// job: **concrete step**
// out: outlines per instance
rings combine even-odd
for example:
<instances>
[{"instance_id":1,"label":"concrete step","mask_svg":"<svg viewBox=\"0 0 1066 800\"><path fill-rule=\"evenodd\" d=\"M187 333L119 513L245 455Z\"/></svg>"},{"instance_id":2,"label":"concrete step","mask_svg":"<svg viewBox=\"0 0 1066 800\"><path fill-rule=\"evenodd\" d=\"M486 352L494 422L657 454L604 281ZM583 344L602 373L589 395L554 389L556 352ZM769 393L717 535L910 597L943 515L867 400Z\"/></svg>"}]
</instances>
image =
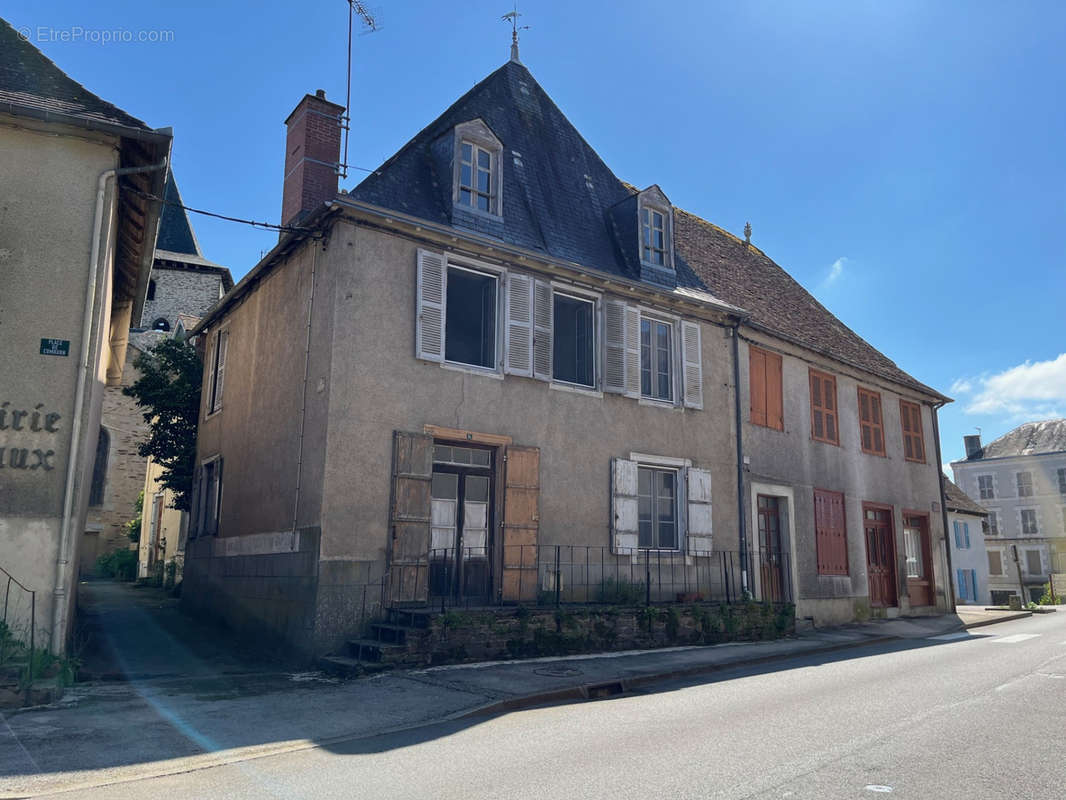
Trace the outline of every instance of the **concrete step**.
<instances>
[{"instance_id":1,"label":"concrete step","mask_svg":"<svg viewBox=\"0 0 1066 800\"><path fill-rule=\"evenodd\" d=\"M354 639L347 642L348 649L350 657L360 661L371 662L381 662L388 661L391 657L395 658L407 652L405 646L396 644L367 639Z\"/></svg>"},{"instance_id":2,"label":"concrete step","mask_svg":"<svg viewBox=\"0 0 1066 800\"><path fill-rule=\"evenodd\" d=\"M56 681L36 681L29 692L16 686L8 686L0 687L0 709L11 709L48 704L55 702L62 697L63 690L57 686Z\"/></svg>"},{"instance_id":3,"label":"concrete step","mask_svg":"<svg viewBox=\"0 0 1066 800\"><path fill-rule=\"evenodd\" d=\"M425 630L402 625L396 625L384 623L372 623L370 626L371 635L374 640L389 644L406 645L409 636L414 638Z\"/></svg>"},{"instance_id":4,"label":"concrete step","mask_svg":"<svg viewBox=\"0 0 1066 800\"><path fill-rule=\"evenodd\" d=\"M388 610L389 622L396 625L421 629L428 628L433 617L437 616L440 612L423 609L414 609L392 608Z\"/></svg>"}]
</instances>

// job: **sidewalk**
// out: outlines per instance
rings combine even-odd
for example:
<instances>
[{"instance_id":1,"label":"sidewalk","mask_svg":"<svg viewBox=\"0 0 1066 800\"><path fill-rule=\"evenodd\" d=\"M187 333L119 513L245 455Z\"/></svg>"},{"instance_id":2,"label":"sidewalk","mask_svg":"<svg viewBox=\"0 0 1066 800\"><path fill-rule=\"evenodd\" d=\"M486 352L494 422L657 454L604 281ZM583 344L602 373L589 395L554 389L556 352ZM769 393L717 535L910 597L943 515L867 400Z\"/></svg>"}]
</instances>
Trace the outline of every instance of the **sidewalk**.
<instances>
[{"instance_id":1,"label":"sidewalk","mask_svg":"<svg viewBox=\"0 0 1066 800\"><path fill-rule=\"evenodd\" d=\"M667 678L761 665L771 671L776 661L798 657L815 659L814 663L852 656L846 650L891 640L919 640L957 630L980 619L968 615L872 622L809 632L795 638L774 641L450 666L390 673L342 683L318 673L250 672L247 662L226 657L210 643L199 643L200 657L163 629L149 631L157 648L177 648L185 677L165 678L168 653L139 648L118 657L134 669L132 681L84 683L69 691L61 706L8 715L0 729L0 796L21 796L177 772L414 727L437 721L462 719L472 725L488 713L562 700L607 696ZM132 613L139 629L157 624L143 607ZM156 673L136 667L150 663L159 667ZM916 641L899 646L926 646Z\"/></svg>"}]
</instances>

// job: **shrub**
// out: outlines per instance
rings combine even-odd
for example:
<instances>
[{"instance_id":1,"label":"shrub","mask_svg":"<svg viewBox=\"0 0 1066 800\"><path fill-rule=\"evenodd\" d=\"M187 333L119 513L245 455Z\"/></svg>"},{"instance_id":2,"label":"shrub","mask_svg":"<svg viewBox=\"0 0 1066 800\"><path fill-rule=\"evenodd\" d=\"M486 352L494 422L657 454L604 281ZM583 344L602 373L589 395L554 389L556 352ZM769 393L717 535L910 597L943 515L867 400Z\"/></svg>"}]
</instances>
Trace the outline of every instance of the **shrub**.
<instances>
[{"instance_id":1,"label":"shrub","mask_svg":"<svg viewBox=\"0 0 1066 800\"><path fill-rule=\"evenodd\" d=\"M612 577L608 577L599 583L596 593L596 601L600 603L619 605L637 605L643 602L645 598L645 588L643 583L634 583Z\"/></svg>"},{"instance_id":2,"label":"shrub","mask_svg":"<svg viewBox=\"0 0 1066 800\"><path fill-rule=\"evenodd\" d=\"M1058 605L1063 603L1062 597L1060 595L1052 593L1052 588L1050 583L1046 583L1044 586L1044 592L1039 601L1039 605Z\"/></svg>"},{"instance_id":3,"label":"shrub","mask_svg":"<svg viewBox=\"0 0 1066 800\"><path fill-rule=\"evenodd\" d=\"M135 551L127 550L118 550L111 553L102 555L97 559L96 567L99 574L121 581L133 581L136 575L137 563L137 555Z\"/></svg>"}]
</instances>

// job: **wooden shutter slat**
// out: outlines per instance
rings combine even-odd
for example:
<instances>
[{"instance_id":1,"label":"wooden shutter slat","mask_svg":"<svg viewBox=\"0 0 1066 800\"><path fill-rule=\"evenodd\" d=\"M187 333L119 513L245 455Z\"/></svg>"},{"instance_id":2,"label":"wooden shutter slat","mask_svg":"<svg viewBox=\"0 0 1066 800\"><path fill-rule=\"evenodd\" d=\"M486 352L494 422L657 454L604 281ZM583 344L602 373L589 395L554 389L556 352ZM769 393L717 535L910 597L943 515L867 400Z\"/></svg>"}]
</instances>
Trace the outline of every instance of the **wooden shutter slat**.
<instances>
[{"instance_id":1,"label":"wooden shutter slat","mask_svg":"<svg viewBox=\"0 0 1066 800\"><path fill-rule=\"evenodd\" d=\"M846 528L843 493L814 489L817 565L819 574L832 575L848 575L848 562Z\"/></svg>"},{"instance_id":2,"label":"wooden shutter slat","mask_svg":"<svg viewBox=\"0 0 1066 800\"><path fill-rule=\"evenodd\" d=\"M418 311L416 322L416 354L418 358L434 361L443 361L444 355L445 308L446 302L446 268L443 255L419 249L417 257L418 265L417 289Z\"/></svg>"},{"instance_id":3,"label":"wooden shutter slat","mask_svg":"<svg viewBox=\"0 0 1066 800\"><path fill-rule=\"evenodd\" d=\"M782 356L766 352L765 357L766 385L766 421L767 426L783 431L784 427L783 420L783 393Z\"/></svg>"},{"instance_id":4,"label":"wooden shutter slat","mask_svg":"<svg viewBox=\"0 0 1066 800\"><path fill-rule=\"evenodd\" d=\"M550 283L537 280L534 286L534 311L533 318L534 322L533 343L533 373L536 378L551 381L553 366L553 292Z\"/></svg>"},{"instance_id":5,"label":"wooden shutter slat","mask_svg":"<svg viewBox=\"0 0 1066 800\"><path fill-rule=\"evenodd\" d=\"M625 302L609 299L604 302L604 337L605 341L604 370L604 392L624 393L626 389L625 362Z\"/></svg>"},{"instance_id":6,"label":"wooden shutter slat","mask_svg":"<svg viewBox=\"0 0 1066 800\"><path fill-rule=\"evenodd\" d=\"M425 602L428 598L429 549L430 541L432 462L433 438L429 434L394 431L393 438L392 498L390 504L389 576L387 596L391 602L399 604Z\"/></svg>"},{"instance_id":7,"label":"wooden shutter slat","mask_svg":"<svg viewBox=\"0 0 1066 800\"><path fill-rule=\"evenodd\" d=\"M766 353L759 349L751 347L749 351L750 416L752 424L767 426L767 382Z\"/></svg>"},{"instance_id":8,"label":"wooden shutter slat","mask_svg":"<svg viewBox=\"0 0 1066 800\"><path fill-rule=\"evenodd\" d=\"M539 526L539 448L510 445L506 448L505 457L502 574L501 588L503 600L513 602L525 602L535 600L537 594Z\"/></svg>"},{"instance_id":9,"label":"wooden shutter slat","mask_svg":"<svg viewBox=\"0 0 1066 800\"><path fill-rule=\"evenodd\" d=\"M641 366L640 333L641 322L639 309L635 306L626 305L624 313L625 396L639 398L641 394Z\"/></svg>"},{"instance_id":10,"label":"wooden shutter slat","mask_svg":"<svg viewBox=\"0 0 1066 800\"><path fill-rule=\"evenodd\" d=\"M506 373L529 377L533 375L533 279L529 276L516 273L509 273L506 282L505 325L505 369Z\"/></svg>"},{"instance_id":11,"label":"wooden shutter slat","mask_svg":"<svg viewBox=\"0 0 1066 800\"><path fill-rule=\"evenodd\" d=\"M686 407L703 409L703 391L701 334L700 327L697 323L681 321L683 389L683 402Z\"/></svg>"}]
</instances>

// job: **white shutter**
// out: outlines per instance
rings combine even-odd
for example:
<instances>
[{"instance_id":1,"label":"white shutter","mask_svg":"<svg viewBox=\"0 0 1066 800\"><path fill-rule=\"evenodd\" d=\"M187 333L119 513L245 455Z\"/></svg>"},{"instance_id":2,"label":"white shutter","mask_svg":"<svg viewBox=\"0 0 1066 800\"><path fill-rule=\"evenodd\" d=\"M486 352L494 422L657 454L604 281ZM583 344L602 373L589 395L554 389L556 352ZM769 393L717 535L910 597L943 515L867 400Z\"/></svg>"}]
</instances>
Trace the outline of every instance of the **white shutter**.
<instances>
[{"instance_id":1,"label":"white shutter","mask_svg":"<svg viewBox=\"0 0 1066 800\"><path fill-rule=\"evenodd\" d=\"M505 372L512 374L530 377L533 373L533 324L532 288L533 280L529 275L509 273L506 280L505 335Z\"/></svg>"},{"instance_id":2,"label":"white shutter","mask_svg":"<svg viewBox=\"0 0 1066 800\"><path fill-rule=\"evenodd\" d=\"M701 329L697 323L682 321L681 326L684 406L699 409L703 409Z\"/></svg>"},{"instance_id":3,"label":"white shutter","mask_svg":"<svg viewBox=\"0 0 1066 800\"><path fill-rule=\"evenodd\" d=\"M712 507L711 474L708 470L691 467L686 468L687 524L686 538L687 552L692 555L698 554L702 555L709 554L712 550Z\"/></svg>"},{"instance_id":4,"label":"white shutter","mask_svg":"<svg viewBox=\"0 0 1066 800\"><path fill-rule=\"evenodd\" d=\"M439 362L444 358L444 338L446 283L446 270L443 255L419 249L418 256L417 298L418 305L416 327L416 357Z\"/></svg>"},{"instance_id":5,"label":"white shutter","mask_svg":"<svg viewBox=\"0 0 1066 800\"><path fill-rule=\"evenodd\" d=\"M217 348L217 337L213 335L208 335L205 356L205 372L202 384L201 393L202 416L206 418L212 411L213 388L215 373L214 367L215 363L215 352Z\"/></svg>"},{"instance_id":6,"label":"white shutter","mask_svg":"<svg viewBox=\"0 0 1066 800\"><path fill-rule=\"evenodd\" d=\"M218 333L217 357L214 384L214 390L212 406L212 411L217 411L222 408L222 404L225 370L228 345L228 331Z\"/></svg>"},{"instance_id":7,"label":"white shutter","mask_svg":"<svg viewBox=\"0 0 1066 800\"><path fill-rule=\"evenodd\" d=\"M553 334L553 292L550 284L542 281L536 281L534 291L534 320L533 355L533 368L535 377L546 380L551 380L552 376Z\"/></svg>"},{"instance_id":8,"label":"white shutter","mask_svg":"<svg viewBox=\"0 0 1066 800\"><path fill-rule=\"evenodd\" d=\"M612 537L611 542L612 552L621 555L628 555L636 552L639 545L638 491L638 466L636 462L616 458L612 460L612 477L611 481L612 499Z\"/></svg>"},{"instance_id":9,"label":"white shutter","mask_svg":"<svg viewBox=\"0 0 1066 800\"><path fill-rule=\"evenodd\" d=\"M639 398L641 394L640 312L636 306L625 306L625 396Z\"/></svg>"},{"instance_id":10,"label":"white shutter","mask_svg":"<svg viewBox=\"0 0 1066 800\"><path fill-rule=\"evenodd\" d=\"M609 299L604 302L604 334L605 345L604 368L604 392L624 393L625 387L625 302Z\"/></svg>"}]
</instances>

